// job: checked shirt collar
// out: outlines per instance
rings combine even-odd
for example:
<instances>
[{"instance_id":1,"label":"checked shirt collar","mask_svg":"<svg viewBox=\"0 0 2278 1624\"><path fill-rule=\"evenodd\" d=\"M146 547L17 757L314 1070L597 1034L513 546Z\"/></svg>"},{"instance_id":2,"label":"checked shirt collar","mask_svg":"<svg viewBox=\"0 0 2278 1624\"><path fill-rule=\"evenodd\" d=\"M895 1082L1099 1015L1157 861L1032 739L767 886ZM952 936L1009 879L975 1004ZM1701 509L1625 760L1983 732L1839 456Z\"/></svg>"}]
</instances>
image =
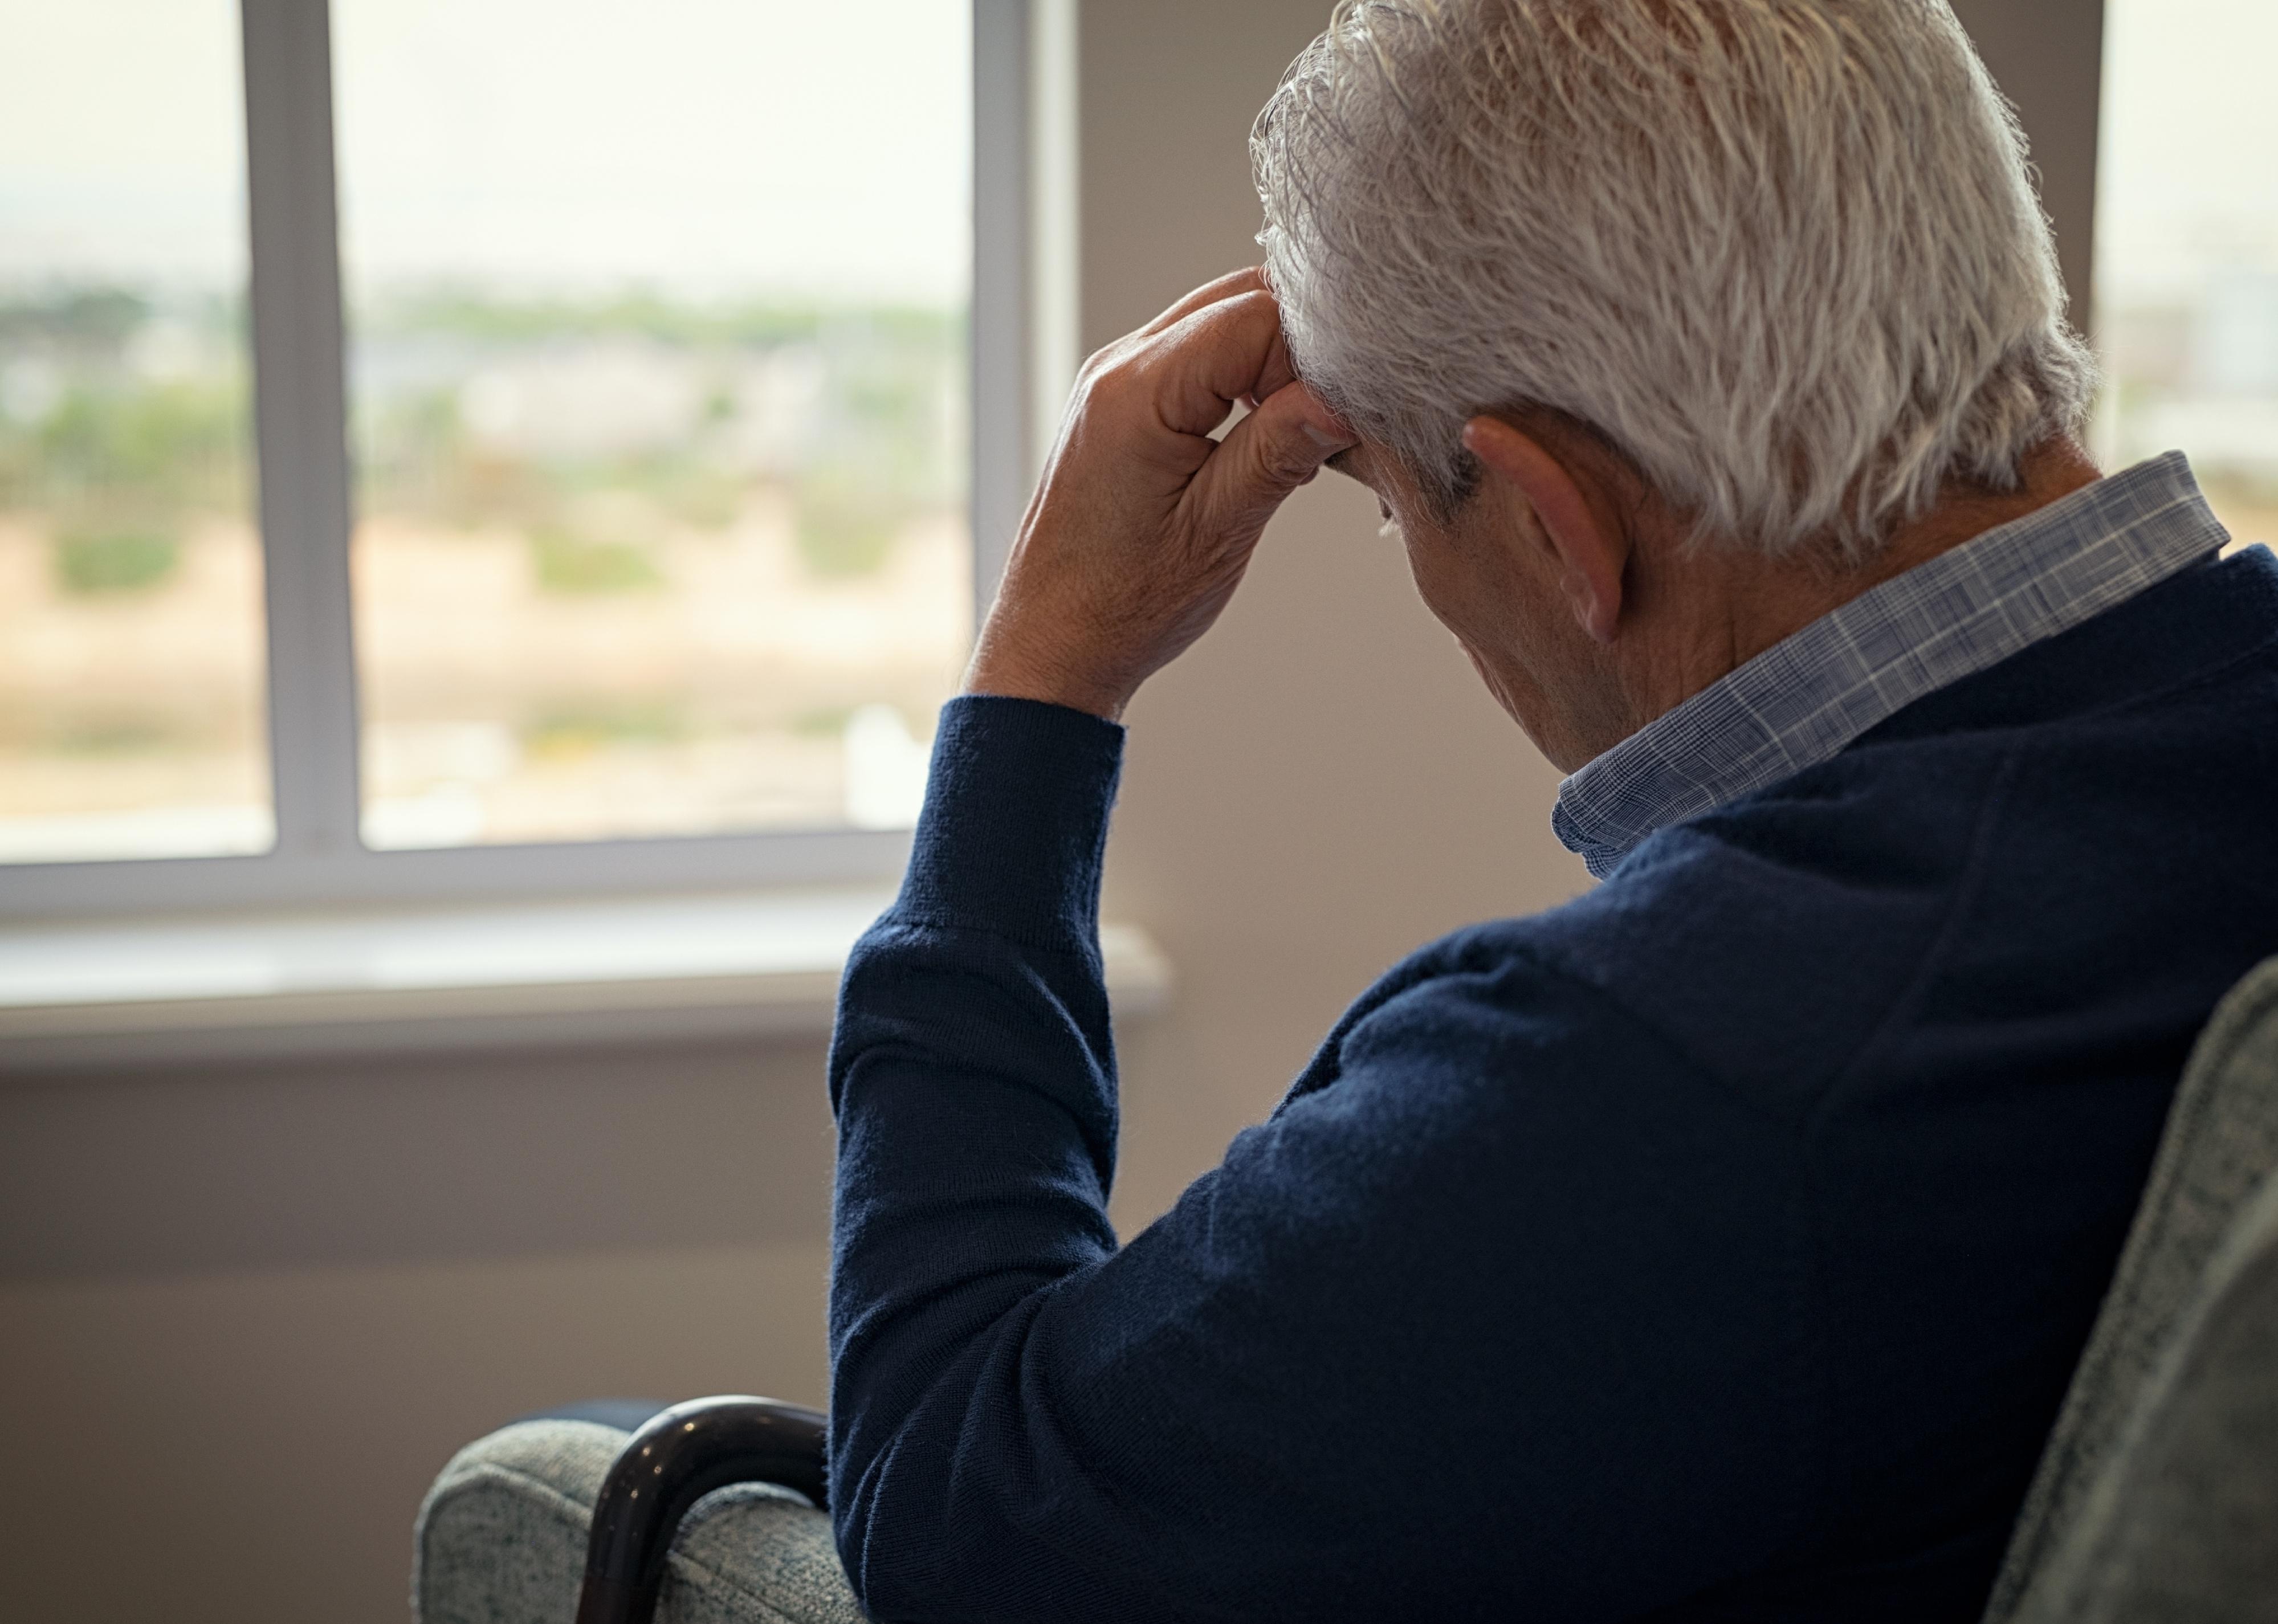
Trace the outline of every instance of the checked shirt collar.
<instances>
[{"instance_id":1,"label":"checked shirt collar","mask_svg":"<svg viewBox=\"0 0 2278 1624\"><path fill-rule=\"evenodd\" d=\"M2221 548L2229 538L2202 498L2185 456L2177 451L2129 469L1930 560L1853 599L1738 667L1579 769L1561 783L1553 829L1601 878L1652 833L1709 811L1829 759L1907 705L2094 617Z\"/></svg>"}]
</instances>

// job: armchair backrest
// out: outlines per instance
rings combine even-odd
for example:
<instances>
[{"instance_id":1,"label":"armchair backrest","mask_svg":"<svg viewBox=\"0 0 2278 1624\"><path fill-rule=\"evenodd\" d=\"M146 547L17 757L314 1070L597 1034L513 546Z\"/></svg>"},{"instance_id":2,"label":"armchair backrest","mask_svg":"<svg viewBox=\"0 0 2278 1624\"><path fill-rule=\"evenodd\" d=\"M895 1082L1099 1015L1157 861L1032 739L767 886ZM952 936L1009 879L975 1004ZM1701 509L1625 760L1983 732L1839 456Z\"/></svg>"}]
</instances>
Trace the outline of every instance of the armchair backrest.
<instances>
[{"instance_id":1,"label":"armchair backrest","mask_svg":"<svg viewBox=\"0 0 2278 1624\"><path fill-rule=\"evenodd\" d=\"M2223 1000L2196 1047L2180 1085L2130 1235L2027 1498L1986 1613L1984 1624L2078 1624L2190 1618L2209 1624L2278 1618L2278 959L2253 971Z\"/></svg>"}]
</instances>

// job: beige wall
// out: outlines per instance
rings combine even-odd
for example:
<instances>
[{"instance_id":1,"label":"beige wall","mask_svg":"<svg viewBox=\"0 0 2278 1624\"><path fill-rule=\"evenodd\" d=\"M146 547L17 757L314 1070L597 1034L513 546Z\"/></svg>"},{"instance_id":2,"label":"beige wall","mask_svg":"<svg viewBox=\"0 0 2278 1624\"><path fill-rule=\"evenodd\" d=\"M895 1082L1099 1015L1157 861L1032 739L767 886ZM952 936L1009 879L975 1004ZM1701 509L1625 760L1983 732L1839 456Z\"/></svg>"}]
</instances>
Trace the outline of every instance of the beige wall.
<instances>
[{"instance_id":1,"label":"beige wall","mask_svg":"<svg viewBox=\"0 0 2278 1624\"><path fill-rule=\"evenodd\" d=\"M457 1444L515 1414L581 1395L755 1390L818 1400L829 1135L817 1045L746 1049L710 1046L48 1079L0 1084L0 1616L29 1620L371 1624L402 1617L409 1518L424 1484ZM1408 947L1469 919L1555 903L1585 882L1545 827L1555 778L1489 705L1450 644L1422 611L1367 498L1329 478L1293 502L1221 628L1139 699L1110 871L1111 908L1157 933L1181 977L1170 1010L1124 1033L1128 1126L1117 1216L1127 1231L1162 1207L1273 1098L1344 1003ZM1188 286L1250 258L1255 215L1242 141L1254 109L1326 9L1320 0L1088 0L1082 15L1083 327L1092 345L1144 318ZM2038 132L2055 210L2077 247L2086 230L2096 57L2093 0L1984 0L1996 67Z\"/></svg>"}]
</instances>

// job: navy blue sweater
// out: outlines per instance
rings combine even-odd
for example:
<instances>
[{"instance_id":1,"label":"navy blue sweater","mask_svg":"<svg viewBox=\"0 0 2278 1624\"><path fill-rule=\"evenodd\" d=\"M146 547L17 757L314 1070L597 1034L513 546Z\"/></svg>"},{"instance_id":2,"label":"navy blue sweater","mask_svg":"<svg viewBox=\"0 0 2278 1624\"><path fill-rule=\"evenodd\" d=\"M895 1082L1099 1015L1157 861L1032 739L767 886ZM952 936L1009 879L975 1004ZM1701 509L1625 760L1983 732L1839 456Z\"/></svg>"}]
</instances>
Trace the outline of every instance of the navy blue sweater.
<instances>
[{"instance_id":1,"label":"navy blue sweater","mask_svg":"<svg viewBox=\"0 0 2278 1624\"><path fill-rule=\"evenodd\" d=\"M1113 1060L1096 939L1096 893L1121 730L1072 710L986 698L948 706L907 883L848 966L830 1073L841 1139L831 1311L833 1516L856 1591L880 1620L1342 1619L1974 1620L2118 1252L2190 1042L2224 988L2278 945L2278 565L2255 553L2190 568L2120 607L1907 708L1824 764L1647 840L1596 890L1549 913L1465 929L1397 965L1341 1020L1278 1109L1158 1222L1119 1249L1105 1213L1118 1126Z\"/></svg>"}]
</instances>

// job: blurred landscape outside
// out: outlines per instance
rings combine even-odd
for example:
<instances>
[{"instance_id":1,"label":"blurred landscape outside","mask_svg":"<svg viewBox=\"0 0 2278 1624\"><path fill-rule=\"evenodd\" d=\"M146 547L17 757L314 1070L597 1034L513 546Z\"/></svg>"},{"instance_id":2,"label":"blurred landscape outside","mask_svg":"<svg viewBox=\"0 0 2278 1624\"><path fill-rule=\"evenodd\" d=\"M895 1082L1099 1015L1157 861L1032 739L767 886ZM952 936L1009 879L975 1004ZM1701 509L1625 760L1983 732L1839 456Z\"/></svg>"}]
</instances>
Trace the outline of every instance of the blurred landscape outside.
<instances>
[{"instance_id":1,"label":"blurred landscape outside","mask_svg":"<svg viewBox=\"0 0 2278 1624\"><path fill-rule=\"evenodd\" d=\"M681 0L335 0L335 59L359 522L355 545L367 842L378 847L907 822L922 784L925 739L972 634L964 485L969 172L967 9L938 0L838 8ZM270 843L259 560L251 520L241 90L235 10L225 0L0 0L0 861L257 852ZM2111 0L2107 18L2095 330L2107 365L2095 449L2111 469L2181 446L2242 545L2278 539L2278 102L2260 93L2259 65L2278 58L2278 9L2257 0Z\"/></svg>"},{"instance_id":2,"label":"blurred landscape outside","mask_svg":"<svg viewBox=\"0 0 2278 1624\"><path fill-rule=\"evenodd\" d=\"M259 555L250 517L253 482L248 419L242 124L236 14L226 0L0 0L0 862L261 851L271 842Z\"/></svg>"},{"instance_id":3,"label":"blurred landscape outside","mask_svg":"<svg viewBox=\"0 0 2278 1624\"><path fill-rule=\"evenodd\" d=\"M784 0L333 0L337 115L358 520L354 547L366 843L408 847L844 826L906 827L916 814L935 710L953 690L972 633L972 550L967 527L965 314L970 242L968 10L948 0L820 9Z\"/></svg>"},{"instance_id":4,"label":"blurred landscape outside","mask_svg":"<svg viewBox=\"0 0 2278 1624\"><path fill-rule=\"evenodd\" d=\"M2278 103L2265 85L2269 64L2278 60L2278 8L2265 0L2107 0L2099 172L2097 334L2106 370L2094 447L2108 470L2178 447L2186 450L2214 508L2240 545L2278 545Z\"/></svg>"},{"instance_id":5,"label":"blurred landscape outside","mask_svg":"<svg viewBox=\"0 0 2278 1624\"><path fill-rule=\"evenodd\" d=\"M353 551L366 842L378 848L910 823L936 707L952 691L972 635L965 330L970 248L969 11L952 0L818 9L780 0L334 0L335 98L357 521ZM235 8L226 0L0 0L0 862L258 852L272 842L245 316L242 95Z\"/></svg>"},{"instance_id":6,"label":"blurred landscape outside","mask_svg":"<svg viewBox=\"0 0 2278 1624\"><path fill-rule=\"evenodd\" d=\"M920 309L822 310L763 302L740 309L645 298L587 304L468 294L360 303L353 352L361 507L354 557L364 731L364 838L379 848L791 827L907 827L923 790L924 737L966 655L973 583L963 510L963 330L954 314Z\"/></svg>"}]
</instances>

